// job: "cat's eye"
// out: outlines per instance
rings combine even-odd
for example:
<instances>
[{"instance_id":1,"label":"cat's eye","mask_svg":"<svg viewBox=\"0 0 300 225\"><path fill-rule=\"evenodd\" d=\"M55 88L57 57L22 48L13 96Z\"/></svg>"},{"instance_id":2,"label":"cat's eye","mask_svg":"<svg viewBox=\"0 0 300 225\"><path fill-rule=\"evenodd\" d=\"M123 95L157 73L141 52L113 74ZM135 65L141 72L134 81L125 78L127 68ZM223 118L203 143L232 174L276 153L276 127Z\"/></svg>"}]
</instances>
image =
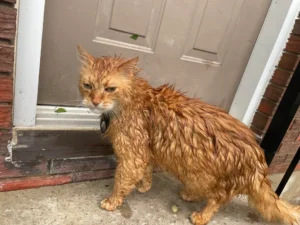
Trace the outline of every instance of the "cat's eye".
<instances>
[{"instance_id":1,"label":"cat's eye","mask_svg":"<svg viewBox=\"0 0 300 225\"><path fill-rule=\"evenodd\" d=\"M86 83L84 83L83 87L84 85L84 88L88 89L92 89L92 86L90 84Z\"/></svg>"},{"instance_id":2,"label":"cat's eye","mask_svg":"<svg viewBox=\"0 0 300 225\"><path fill-rule=\"evenodd\" d=\"M109 87L105 88L106 93L107 92L111 92L110 93L115 91L116 89L116 87Z\"/></svg>"}]
</instances>

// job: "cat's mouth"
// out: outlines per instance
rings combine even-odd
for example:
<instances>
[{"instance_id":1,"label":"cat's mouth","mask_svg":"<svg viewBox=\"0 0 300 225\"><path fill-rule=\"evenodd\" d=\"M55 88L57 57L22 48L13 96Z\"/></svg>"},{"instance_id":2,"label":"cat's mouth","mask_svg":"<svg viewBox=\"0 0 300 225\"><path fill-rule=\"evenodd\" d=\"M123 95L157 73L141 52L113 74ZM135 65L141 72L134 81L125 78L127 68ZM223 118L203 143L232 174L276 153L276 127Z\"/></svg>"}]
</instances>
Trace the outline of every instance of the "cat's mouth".
<instances>
[{"instance_id":1,"label":"cat's mouth","mask_svg":"<svg viewBox=\"0 0 300 225\"><path fill-rule=\"evenodd\" d=\"M86 107L93 113L97 114L101 114L106 113L112 110L113 110L113 106L114 106L113 104L105 105L101 103L96 106L89 102L85 100L83 100L82 105Z\"/></svg>"},{"instance_id":2,"label":"cat's mouth","mask_svg":"<svg viewBox=\"0 0 300 225\"><path fill-rule=\"evenodd\" d=\"M106 111L104 110L93 107L89 107L89 111L95 114L102 114Z\"/></svg>"}]
</instances>

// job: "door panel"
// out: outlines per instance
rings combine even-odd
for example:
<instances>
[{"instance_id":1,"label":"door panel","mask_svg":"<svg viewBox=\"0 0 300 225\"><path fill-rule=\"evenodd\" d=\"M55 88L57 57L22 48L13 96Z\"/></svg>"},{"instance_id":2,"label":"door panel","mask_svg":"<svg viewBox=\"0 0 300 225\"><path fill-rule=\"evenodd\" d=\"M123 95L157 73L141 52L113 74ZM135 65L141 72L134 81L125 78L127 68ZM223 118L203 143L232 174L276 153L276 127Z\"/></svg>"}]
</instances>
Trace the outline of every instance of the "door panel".
<instances>
[{"instance_id":1,"label":"door panel","mask_svg":"<svg viewBox=\"0 0 300 225\"><path fill-rule=\"evenodd\" d=\"M77 87L79 76L79 63L76 52L76 45L80 44L89 52L96 56L120 54L125 57L140 57L140 65L143 69L142 76L155 86L168 82L172 83L192 97L199 97L208 102L228 110L232 101L271 2L271 0L254 1L250 0L132 0L125 1L120 0L52 0L46 2L41 64L38 103L54 105L75 105L70 101L81 99ZM130 38L133 33L139 35L137 40Z\"/></svg>"},{"instance_id":2,"label":"door panel","mask_svg":"<svg viewBox=\"0 0 300 225\"><path fill-rule=\"evenodd\" d=\"M98 5L97 12L95 30L95 35L92 41L101 44L111 45L114 48L122 48L145 52L148 53L152 53L155 45L158 31L162 16L165 0L144 0L140 1L132 0L127 1L119 0L100 0ZM136 40L129 38L132 34L136 34L140 37Z\"/></svg>"},{"instance_id":3,"label":"door panel","mask_svg":"<svg viewBox=\"0 0 300 225\"><path fill-rule=\"evenodd\" d=\"M127 1L117 0L113 1L109 0L112 4L111 16L110 17L111 19L109 28L113 30L113 29L130 33L134 33L139 35L145 37L148 29L148 25L151 19L151 12L160 9L159 5L154 5L152 0L142 1L138 2L138 4L134 4L134 0ZM156 3L160 3L158 0Z\"/></svg>"},{"instance_id":4,"label":"door panel","mask_svg":"<svg viewBox=\"0 0 300 225\"><path fill-rule=\"evenodd\" d=\"M185 47L185 52L181 59L195 62L211 64L217 66L221 65L227 49L230 40L232 36L232 32L235 27L241 8L243 1L228 0L226 1L212 0L208 1L198 1L195 8L193 20L191 22L191 27L187 39L187 43Z\"/></svg>"}]
</instances>

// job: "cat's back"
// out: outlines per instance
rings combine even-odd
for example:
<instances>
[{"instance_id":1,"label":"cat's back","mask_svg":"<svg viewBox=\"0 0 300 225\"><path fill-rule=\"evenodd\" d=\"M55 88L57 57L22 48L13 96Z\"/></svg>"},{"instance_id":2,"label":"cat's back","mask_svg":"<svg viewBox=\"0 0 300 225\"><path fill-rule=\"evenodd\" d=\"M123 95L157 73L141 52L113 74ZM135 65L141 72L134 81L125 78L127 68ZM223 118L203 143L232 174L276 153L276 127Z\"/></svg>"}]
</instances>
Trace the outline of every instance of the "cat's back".
<instances>
[{"instance_id":1,"label":"cat's back","mask_svg":"<svg viewBox=\"0 0 300 225\"><path fill-rule=\"evenodd\" d=\"M195 132L207 137L216 137L220 140L224 139L229 140L239 139L247 145L256 145L254 134L245 124L229 115L226 111L218 107L206 103L196 98L189 98L179 91L175 91L174 86L164 85L156 89L155 90L155 97L157 102L154 107L157 115L156 116L160 121L165 121L166 130L171 130L166 127L173 127L179 132L183 134L188 131Z\"/></svg>"}]
</instances>

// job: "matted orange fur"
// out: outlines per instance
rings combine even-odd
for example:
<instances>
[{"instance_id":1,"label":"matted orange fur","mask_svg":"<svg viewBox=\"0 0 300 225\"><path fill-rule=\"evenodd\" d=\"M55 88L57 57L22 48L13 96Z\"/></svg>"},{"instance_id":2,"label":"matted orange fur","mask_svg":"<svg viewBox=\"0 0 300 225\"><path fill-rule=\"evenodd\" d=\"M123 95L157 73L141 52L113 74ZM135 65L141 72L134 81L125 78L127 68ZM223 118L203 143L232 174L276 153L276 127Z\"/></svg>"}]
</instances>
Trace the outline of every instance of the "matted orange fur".
<instances>
[{"instance_id":1,"label":"matted orange fur","mask_svg":"<svg viewBox=\"0 0 300 225\"><path fill-rule=\"evenodd\" d=\"M300 212L299 206L293 206L279 199L270 187L270 183L267 177L267 167L263 151L257 143L250 129L221 109L203 102L198 99L188 98L167 84L154 89L145 80L137 75L140 70L137 66L138 58L127 60L117 57L105 57L95 58L79 47L78 49L82 63L81 77L79 87L86 106L100 113L108 113L110 117L110 124L105 134L111 140L118 163L115 175L114 187L112 194L101 202L101 208L112 211L121 205L125 197L136 187L141 192L146 192L151 188L152 178L152 165L156 164L160 167L176 176L184 184L184 188L179 194L185 201L194 201L207 200L206 206L202 212L194 212L191 216L192 223L199 225L207 224L220 207L238 195L244 194L249 196L249 203L260 211L267 220L279 220L287 224L298 224Z\"/></svg>"}]
</instances>

